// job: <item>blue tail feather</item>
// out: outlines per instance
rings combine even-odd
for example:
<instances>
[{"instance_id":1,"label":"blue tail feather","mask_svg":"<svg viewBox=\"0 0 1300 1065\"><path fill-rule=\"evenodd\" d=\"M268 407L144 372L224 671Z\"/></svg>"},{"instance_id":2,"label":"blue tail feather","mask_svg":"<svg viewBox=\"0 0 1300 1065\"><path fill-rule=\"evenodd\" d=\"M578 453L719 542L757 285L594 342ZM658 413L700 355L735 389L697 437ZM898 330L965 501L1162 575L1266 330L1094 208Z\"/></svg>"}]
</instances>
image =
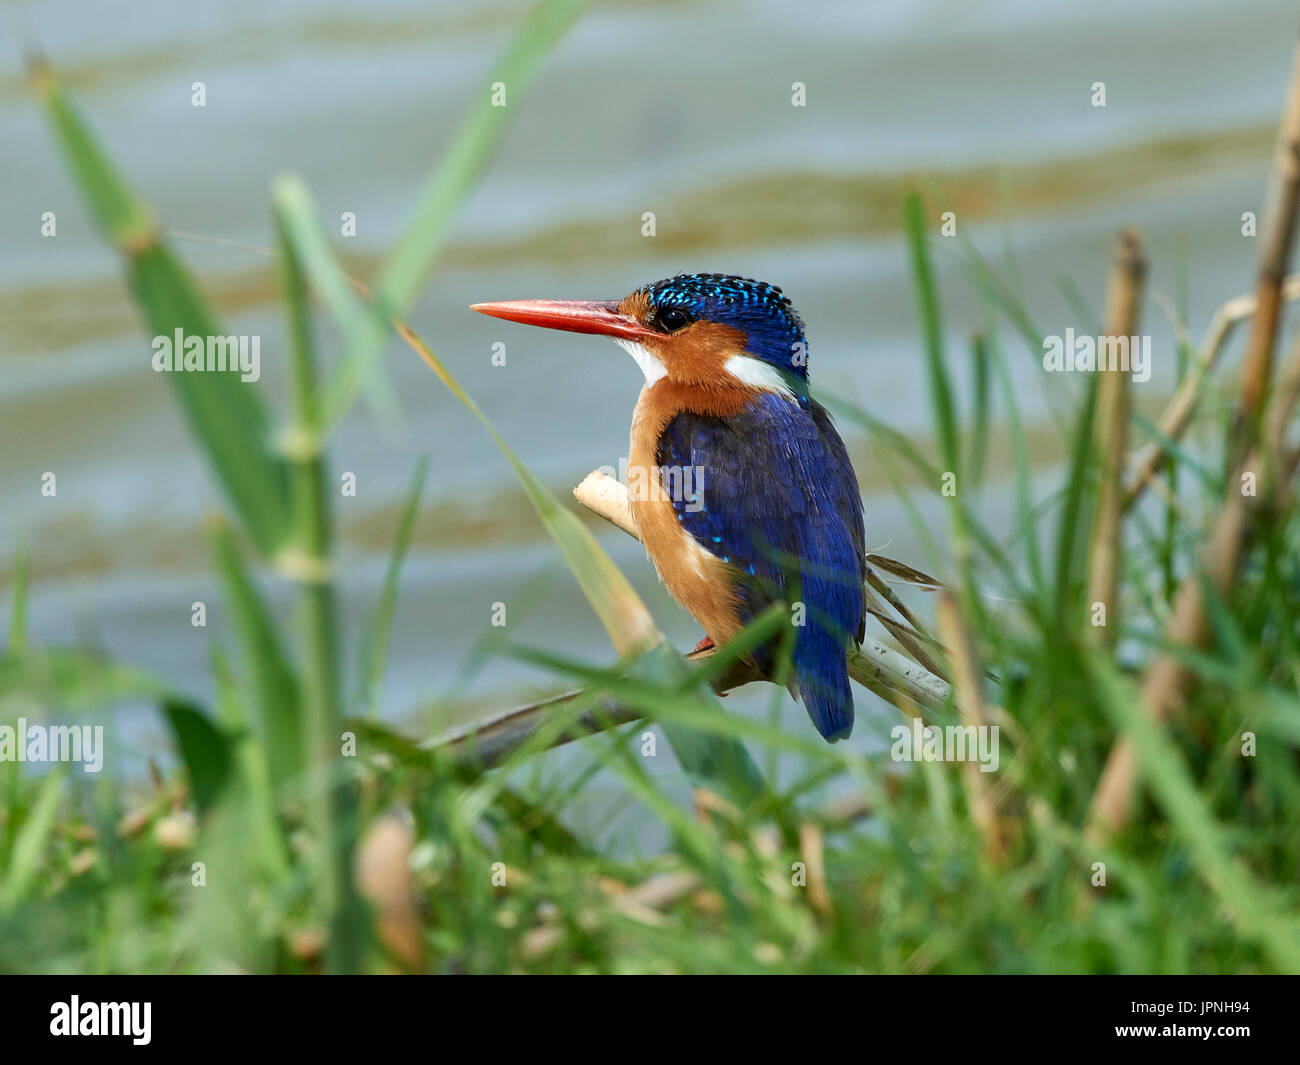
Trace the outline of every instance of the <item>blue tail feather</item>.
<instances>
[{"instance_id":1,"label":"blue tail feather","mask_svg":"<svg viewBox=\"0 0 1300 1065\"><path fill-rule=\"evenodd\" d=\"M846 636L834 634L815 622L811 621L797 637L793 654L793 674L800 696L815 727L826 740L833 742L846 738L851 734L854 721L854 709L847 668Z\"/></svg>"}]
</instances>

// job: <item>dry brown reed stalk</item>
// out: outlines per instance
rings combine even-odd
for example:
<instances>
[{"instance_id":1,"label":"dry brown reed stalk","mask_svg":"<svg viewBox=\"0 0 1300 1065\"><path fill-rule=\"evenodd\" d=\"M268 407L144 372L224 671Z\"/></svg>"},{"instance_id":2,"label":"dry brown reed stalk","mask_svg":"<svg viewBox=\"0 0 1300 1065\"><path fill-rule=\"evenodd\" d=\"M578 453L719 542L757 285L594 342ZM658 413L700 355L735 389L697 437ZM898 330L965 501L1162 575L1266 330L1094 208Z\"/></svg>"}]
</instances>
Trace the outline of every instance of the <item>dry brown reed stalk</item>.
<instances>
[{"instance_id":1,"label":"dry brown reed stalk","mask_svg":"<svg viewBox=\"0 0 1300 1065\"><path fill-rule=\"evenodd\" d=\"M1279 127L1269 188L1262 217L1263 226L1257 289L1257 305L1242 372L1241 396L1228 467L1234 468L1254 441L1272 375L1273 352L1282 303L1281 291L1294 239L1297 208L1300 204L1300 49L1299 45L1295 53L1284 113Z\"/></svg>"},{"instance_id":2,"label":"dry brown reed stalk","mask_svg":"<svg viewBox=\"0 0 1300 1065\"><path fill-rule=\"evenodd\" d=\"M940 590L937 608L937 619L940 635L949 650L953 672L957 707L965 724L979 729L987 726L989 722L982 691L982 675L974 645L954 595L947 588ZM1005 857L1005 846L995 806L980 765L973 758L963 762L963 781L972 818L980 833L985 853L994 864L1001 864Z\"/></svg>"},{"instance_id":3,"label":"dry brown reed stalk","mask_svg":"<svg viewBox=\"0 0 1300 1065\"><path fill-rule=\"evenodd\" d=\"M1124 505L1125 512L1134 505L1147 487L1151 485L1170 457L1170 453L1163 440L1179 441L1189 426L1197 408L1205 382L1213 372L1219 357L1239 323L1254 315L1258 301L1254 294L1246 294L1225 302L1216 311L1200 347L1194 364L1177 388L1157 423L1161 439L1152 442L1145 448L1137 469L1125 488ZM1300 299L1300 275L1292 275L1284 281L1280 292L1283 303Z\"/></svg>"},{"instance_id":4,"label":"dry brown reed stalk","mask_svg":"<svg viewBox=\"0 0 1300 1065\"><path fill-rule=\"evenodd\" d=\"M807 870L807 885L809 893L809 900L814 909L823 916L829 918L834 917L834 909L831 897L827 886L824 850L824 836L821 826L812 821L805 821L799 827L799 852Z\"/></svg>"},{"instance_id":5,"label":"dry brown reed stalk","mask_svg":"<svg viewBox=\"0 0 1300 1065\"><path fill-rule=\"evenodd\" d=\"M1206 578L1216 595L1223 595L1228 589L1246 544L1247 500L1235 493L1221 510L1201 554L1199 571L1186 578L1175 596L1173 609L1163 634L1166 643L1189 648L1201 646L1210 634L1201 581ZM1101 832L1120 833L1127 826L1136 782L1136 753L1132 742L1125 736L1113 745L1095 791L1090 812L1090 834L1094 839ZM1141 688L1140 702L1157 721L1166 719L1182 707L1190 674L1180 658L1168 652L1158 655L1147 669Z\"/></svg>"},{"instance_id":6,"label":"dry brown reed stalk","mask_svg":"<svg viewBox=\"0 0 1300 1065\"><path fill-rule=\"evenodd\" d=\"M868 553L866 558L869 565L898 578L906 583L930 590L935 590L942 586L942 582L906 564L877 553ZM913 624L917 624L910 615L906 615ZM919 631L925 631L917 625Z\"/></svg>"},{"instance_id":7,"label":"dry brown reed stalk","mask_svg":"<svg viewBox=\"0 0 1300 1065\"><path fill-rule=\"evenodd\" d=\"M933 638L925 627L895 593L888 583L876 571L872 561L883 557L878 555L867 555L867 583L888 602L891 607L906 621L915 634L928 641L933 642ZM927 579L924 583L909 579L908 583L916 584L931 590L938 587L938 582Z\"/></svg>"},{"instance_id":8,"label":"dry brown reed stalk","mask_svg":"<svg viewBox=\"0 0 1300 1065\"><path fill-rule=\"evenodd\" d=\"M864 590L868 612L881 624L916 661L932 673L946 681L951 679L946 672L922 642L920 635L907 625L893 618L886 610L887 604L871 587L865 586Z\"/></svg>"},{"instance_id":9,"label":"dry brown reed stalk","mask_svg":"<svg viewBox=\"0 0 1300 1065\"><path fill-rule=\"evenodd\" d=\"M1104 605L1105 618L1098 635L1104 644L1113 647L1118 633L1120 576L1122 571L1122 482L1130 417L1129 374L1116 365L1104 371L1099 363L1097 372L1103 374L1098 385L1096 437L1104 460L1096 515L1090 544L1087 601L1093 610L1098 602ZM1138 233L1131 229L1120 233L1108 282L1105 325L1106 336L1128 345L1130 336L1136 339L1146 268Z\"/></svg>"}]
</instances>

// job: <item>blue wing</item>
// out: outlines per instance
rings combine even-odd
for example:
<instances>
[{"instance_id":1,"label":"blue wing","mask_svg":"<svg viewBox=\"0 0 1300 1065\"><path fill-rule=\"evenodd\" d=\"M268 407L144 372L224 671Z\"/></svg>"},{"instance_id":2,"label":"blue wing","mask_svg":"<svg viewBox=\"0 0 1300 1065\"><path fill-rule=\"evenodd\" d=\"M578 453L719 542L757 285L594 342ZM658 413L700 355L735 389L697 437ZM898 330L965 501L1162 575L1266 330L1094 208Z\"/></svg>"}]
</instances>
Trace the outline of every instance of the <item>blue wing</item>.
<instances>
[{"instance_id":1,"label":"blue wing","mask_svg":"<svg viewBox=\"0 0 1300 1065\"><path fill-rule=\"evenodd\" d=\"M861 498L850 460L827 411L811 400L796 402L765 392L741 414L725 419L684 411L670 420L658 444L659 467L696 467L696 496L673 499L682 526L706 549L736 567L747 621L776 597L805 604L805 623L796 634L792 665L797 688L817 729L828 740L844 739L852 730L853 706L847 671L846 644L851 634L860 642L865 629L865 539ZM771 649L757 655L760 667L771 668Z\"/></svg>"}]
</instances>

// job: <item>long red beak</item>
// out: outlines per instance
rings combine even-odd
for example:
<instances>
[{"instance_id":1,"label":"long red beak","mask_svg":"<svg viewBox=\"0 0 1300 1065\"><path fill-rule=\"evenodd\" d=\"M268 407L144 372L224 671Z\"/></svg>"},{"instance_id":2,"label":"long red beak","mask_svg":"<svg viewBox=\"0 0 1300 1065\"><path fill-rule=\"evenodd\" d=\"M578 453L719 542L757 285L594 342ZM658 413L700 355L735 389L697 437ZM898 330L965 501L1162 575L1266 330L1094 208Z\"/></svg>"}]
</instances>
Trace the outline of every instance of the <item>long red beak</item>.
<instances>
[{"instance_id":1,"label":"long red beak","mask_svg":"<svg viewBox=\"0 0 1300 1065\"><path fill-rule=\"evenodd\" d=\"M601 335L638 341L650 333L635 318L618 312L616 301L519 300L471 304L471 309L483 314L520 323L573 332Z\"/></svg>"}]
</instances>

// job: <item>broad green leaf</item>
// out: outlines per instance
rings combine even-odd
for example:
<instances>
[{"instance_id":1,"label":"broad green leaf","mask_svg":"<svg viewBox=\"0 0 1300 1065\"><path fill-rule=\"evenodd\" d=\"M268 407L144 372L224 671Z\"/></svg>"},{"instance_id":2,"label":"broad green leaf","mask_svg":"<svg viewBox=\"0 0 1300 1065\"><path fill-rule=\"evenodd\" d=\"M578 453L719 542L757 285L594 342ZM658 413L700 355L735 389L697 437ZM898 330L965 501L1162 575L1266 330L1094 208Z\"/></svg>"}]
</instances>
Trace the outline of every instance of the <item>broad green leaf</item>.
<instances>
[{"instance_id":1,"label":"broad green leaf","mask_svg":"<svg viewBox=\"0 0 1300 1065\"><path fill-rule=\"evenodd\" d=\"M213 807L231 778L232 758L230 741L208 717L193 707L178 700L167 700L163 706L163 711L178 746L190 780L194 800L200 812L205 813Z\"/></svg>"}]
</instances>

